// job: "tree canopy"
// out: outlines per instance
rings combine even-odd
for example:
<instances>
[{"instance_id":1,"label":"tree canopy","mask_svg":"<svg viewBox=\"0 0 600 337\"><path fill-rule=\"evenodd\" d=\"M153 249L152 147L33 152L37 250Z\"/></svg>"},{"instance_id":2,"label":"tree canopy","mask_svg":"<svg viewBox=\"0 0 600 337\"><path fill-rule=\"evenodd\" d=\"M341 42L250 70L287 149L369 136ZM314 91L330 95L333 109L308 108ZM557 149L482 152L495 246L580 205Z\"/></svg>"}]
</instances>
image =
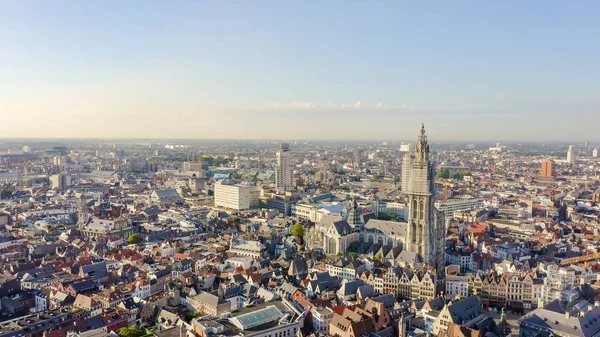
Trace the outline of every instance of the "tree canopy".
<instances>
[{"instance_id":1,"label":"tree canopy","mask_svg":"<svg viewBox=\"0 0 600 337\"><path fill-rule=\"evenodd\" d=\"M118 332L119 337L141 337L146 335L146 331L141 329L136 325L132 325L134 326L121 328Z\"/></svg>"},{"instance_id":2,"label":"tree canopy","mask_svg":"<svg viewBox=\"0 0 600 337\"><path fill-rule=\"evenodd\" d=\"M450 170L447 168L443 168L437 173L437 177L440 178L446 179L450 178Z\"/></svg>"},{"instance_id":3,"label":"tree canopy","mask_svg":"<svg viewBox=\"0 0 600 337\"><path fill-rule=\"evenodd\" d=\"M133 234L132 234L128 237L127 242L130 244L139 244L143 239L143 238L139 233L135 233Z\"/></svg>"},{"instance_id":4,"label":"tree canopy","mask_svg":"<svg viewBox=\"0 0 600 337\"><path fill-rule=\"evenodd\" d=\"M304 235L304 228L301 224L297 223L291 227L291 234L295 236L299 237L302 239Z\"/></svg>"},{"instance_id":5,"label":"tree canopy","mask_svg":"<svg viewBox=\"0 0 600 337\"><path fill-rule=\"evenodd\" d=\"M188 324L194 318L201 316L201 312L190 312L185 315L184 319Z\"/></svg>"},{"instance_id":6,"label":"tree canopy","mask_svg":"<svg viewBox=\"0 0 600 337\"><path fill-rule=\"evenodd\" d=\"M0 198L5 199L7 199L11 197L12 193L12 191L11 191L5 187L0 191Z\"/></svg>"}]
</instances>

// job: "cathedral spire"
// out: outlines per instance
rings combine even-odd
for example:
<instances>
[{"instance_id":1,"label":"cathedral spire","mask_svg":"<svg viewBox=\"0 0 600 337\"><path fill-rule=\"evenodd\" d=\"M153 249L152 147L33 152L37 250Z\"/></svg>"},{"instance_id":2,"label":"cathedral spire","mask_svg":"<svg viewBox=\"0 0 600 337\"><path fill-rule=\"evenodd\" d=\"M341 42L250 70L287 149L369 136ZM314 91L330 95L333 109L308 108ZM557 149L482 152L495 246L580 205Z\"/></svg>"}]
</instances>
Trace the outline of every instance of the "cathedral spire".
<instances>
[{"instance_id":1,"label":"cathedral spire","mask_svg":"<svg viewBox=\"0 0 600 337\"><path fill-rule=\"evenodd\" d=\"M417 155L417 159L426 160L428 159L429 155L429 147L427 141L427 137L425 131L424 123L422 123L421 131L418 140L416 148Z\"/></svg>"},{"instance_id":2,"label":"cathedral spire","mask_svg":"<svg viewBox=\"0 0 600 337\"><path fill-rule=\"evenodd\" d=\"M359 227L363 225L361 217L362 213L355 196L353 196L352 199L351 208L349 212L348 213L348 217L347 221L350 226L355 227Z\"/></svg>"}]
</instances>

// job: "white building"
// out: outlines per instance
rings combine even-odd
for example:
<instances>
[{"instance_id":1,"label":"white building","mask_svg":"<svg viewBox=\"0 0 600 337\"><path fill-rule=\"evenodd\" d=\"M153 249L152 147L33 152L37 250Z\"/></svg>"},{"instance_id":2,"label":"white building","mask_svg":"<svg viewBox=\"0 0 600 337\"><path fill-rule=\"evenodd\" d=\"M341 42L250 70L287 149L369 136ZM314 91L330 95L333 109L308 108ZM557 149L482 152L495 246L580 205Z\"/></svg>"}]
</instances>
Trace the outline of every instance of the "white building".
<instances>
[{"instance_id":1,"label":"white building","mask_svg":"<svg viewBox=\"0 0 600 337\"><path fill-rule=\"evenodd\" d=\"M326 204L300 203L292 204L291 211L291 215L303 219L309 220L313 222L319 222L326 215L342 217L344 210L344 205L336 203Z\"/></svg>"},{"instance_id":2,"label":"white building","mask_svg":"<svg viewBox=\"0 0 600 337\"><path fill-rule=\"evenodd\" d=\"M472 199L464 199L452 200L441 202L436 202L437 209L444 213L445 218L447 221L451 219L455 211L461 211L474 209L483 207L484 203L484 198L474 198Z\"/></svg>"},{"instance_id":3,"label":"white building","mask_svg":"<svg viewBox=\"0 0 600 337\"><path fill-rule=\"evenodd\" d=\"M261 243L257 241L252 241L238 240L232 239L230 243L230 247L229 252L238 255L245 256L249 256L253 258L261 258L265 256L266 251L266 247Z\"/></svg>"},{"instance_id":4,"label":"white building","mask_svg":"<svg viewBox=\"0 0 600 337\"><path fill-rule=\"evenodd\" d=\"M567 154L567 163L571 165L574 165L576 161L576 154L575 156L573 145L570 145Z\"/></svg>"},{"instance_id":5,"label":"white building","mask_svg":"<svg viewBox=\"0 0 600 337\"><path fill-rule=\"evenodd\" d=\"M215 184L214 192L215 200L215 207L219 207L227 209L238 210L246 210L258 205L258 199L260 191L250 186L232 184L228 181L223 181Z\"/></svg>"},{"instance_id":6,"label":"white building","mask_svg":"<svg viewBox=\"0 0 600 337\"><path fill-rule=\"evenodd\" d=\"M446 277L446 299L450 300L454 300L458 297L462 297L464 298L468 297L468 288L469 286L468 277L464 276L448 275Z\"/></svg>"},{"instance_id":7,"label":"white building","mask_svg":"<svg viewBox=\"0 0 600 337\"><path fill-rule=\"evenodd\" d=\"M312 317L312 324L314 329L323 335L329 335L329 327L331 322L333 318L333 310L329 308L325 307L314 307L311 309Z\"/></svg>"},{"instance_id":8,"label":"white building","mask_svg":"<svg viewBox=\"0 0 600 337\"><path fill-rule=\"evenodd\" d=\"M594 149L592 153L592 157L597 158L598 156L598 149L596 149L598 148Z\"/></svg>"},{"instance_id":9,"label":"white building","mask_svg":"<svg viewBox=\"0 0 600 337\"><path fill-rule=\"evenodd\" d=\"M63 190L72 185L72 180L70 175L66 174L58 174L50 176L50 182L53 189Z\"/></svg>"},{"instance_id":10,"label":"white building","mask_svg":"<svg viewBox=\"0 0 600 337\"><path fill-rule=\"evenodd\" d=\"M280 149L276 155L276 187L277 193L282 193L292 191L293 187L293 173L291 159L291 155L288 143L282 143Z\"/></svg>"},{"instance_id":11,"label":"white building","mask_svg":"<svg viewBox=\"0 0 600 337\"><path fill-rule=\"evenodd\" d=\"M407 193L409 188L410 171L411 161L411 154L410 149L409 147L409 151L405 152L402 163L401 182L401 190L403 193Z\"/></svg>"}]
</instances>

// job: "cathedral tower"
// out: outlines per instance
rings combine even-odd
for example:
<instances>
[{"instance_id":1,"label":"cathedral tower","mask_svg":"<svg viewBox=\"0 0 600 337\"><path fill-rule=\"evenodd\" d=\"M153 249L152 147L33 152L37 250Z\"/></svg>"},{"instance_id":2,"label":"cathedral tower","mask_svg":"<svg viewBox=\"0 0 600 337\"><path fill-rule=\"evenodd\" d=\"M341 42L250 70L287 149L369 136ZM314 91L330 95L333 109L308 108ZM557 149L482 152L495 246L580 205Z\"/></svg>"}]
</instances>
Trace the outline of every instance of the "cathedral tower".
<instances>
[{"instance_id":1,"label":"cathedral tower","mask_svg":"<svg viewBox=\"0 0 600 337\"><path fill-rule=\"evenodd\" d=\"M348 216L347 221L350 226L354 228L362 229L362 228L364 224L362 221L362 213L361 209L358 205L358 203L356 197L352 197L352 203L351 208L348 213Z\"/></svg>"},{"instance_id":2,"label":"cathedral tower","mask_svg":"<svg viewBox=\"0 0 600 337\"><path fill-rule=\"evenodd\" d=\"M408 230L406 242L406 250L419 254L423 259L424 263L435 268L438 274L443 273L444 265L445 235L445 230L443 214L436 209L434 205L435 191L433 167L432 167L429 156L429 148L423 124L416 146L416 152L411 161L408 179L408 199L409 203Z\"/></svg>"}]
</instances>

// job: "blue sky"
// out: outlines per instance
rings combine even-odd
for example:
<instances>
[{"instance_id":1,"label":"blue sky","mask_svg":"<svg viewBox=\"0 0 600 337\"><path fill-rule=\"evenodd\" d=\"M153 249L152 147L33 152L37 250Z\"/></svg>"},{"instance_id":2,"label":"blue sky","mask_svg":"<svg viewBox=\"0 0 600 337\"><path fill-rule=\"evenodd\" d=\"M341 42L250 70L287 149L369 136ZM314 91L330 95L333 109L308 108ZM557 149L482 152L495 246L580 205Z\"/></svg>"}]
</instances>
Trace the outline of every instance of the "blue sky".
<instances>
[{"instance_id":1,"label":"blue sky","mask_svg":"<svg viewBox=\"0 0 600 337\"><path fill-rule=\"evenodd\" d=\"M274 1L2 1L0 9L0 117L11 127L3 129L3 137L105 137L335 139L413 139L424 120L431 139L492 140L600 140L596 129L600 122L600 20L596 20L600 3L592 1L565 2L551 1L433 1L429 2L373 1L308 1L296 2Z\"/></svg>"}]
</instances>

